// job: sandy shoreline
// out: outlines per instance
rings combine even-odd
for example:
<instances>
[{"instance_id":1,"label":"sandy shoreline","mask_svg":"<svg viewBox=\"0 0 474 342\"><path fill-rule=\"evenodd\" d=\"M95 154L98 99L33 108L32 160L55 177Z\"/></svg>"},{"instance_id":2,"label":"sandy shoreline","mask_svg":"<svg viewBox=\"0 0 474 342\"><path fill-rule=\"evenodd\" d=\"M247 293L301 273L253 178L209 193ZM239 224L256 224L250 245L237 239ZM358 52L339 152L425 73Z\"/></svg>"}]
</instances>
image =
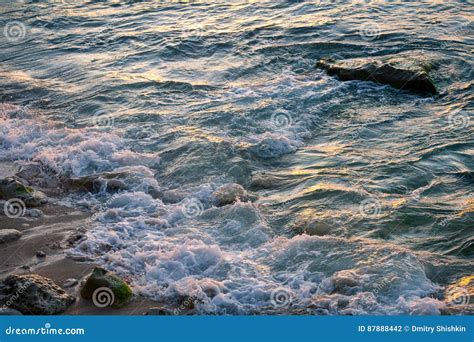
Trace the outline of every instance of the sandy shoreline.
<instances>
[{"instance_id":1,"label":"sandy shoreline","mask_svg":"<svg viewBox=\"0 0 474 342\"><path fill-rule=\"evenodd\" d=\"M20 239L2 244L0 250L0 281L11 274L38 274L52 280L77 300L66 310L65 315L143 315L151 308L161 305L151 300L136 296L127 306L117 309L108 307L102 308L95 307L92 303L81 298L79 294L81 283L96 265L91 262L74 260L66 255L66 250L72 247L73 243L89 228L91 214L85 211L67 207L59 204L54 198L50 198L50 202L38 208L44 213L41 217L28 217L10 218L6 216L0 215L0 229L15 229L23 233ZM2 162L0 166L0 178L11 176L17 171L17 167L14 163ZM79 283L72 287L64 288L67 279L77 279ZM38 252L43 253L47 256L37 256Z\"/></svg>"}]
</instances>

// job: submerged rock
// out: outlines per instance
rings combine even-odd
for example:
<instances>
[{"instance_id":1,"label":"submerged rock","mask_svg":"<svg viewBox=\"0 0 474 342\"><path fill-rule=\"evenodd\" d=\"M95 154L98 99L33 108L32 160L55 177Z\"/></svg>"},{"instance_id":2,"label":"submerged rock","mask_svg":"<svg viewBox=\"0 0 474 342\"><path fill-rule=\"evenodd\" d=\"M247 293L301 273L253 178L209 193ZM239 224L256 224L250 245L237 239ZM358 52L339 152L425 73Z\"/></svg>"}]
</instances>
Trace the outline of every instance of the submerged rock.
<instances>
[{"instance_id":1,"label":"submerged rock","mask_svg":"<svg viewBox=\"0 0 474 342\"><path fill-rule=\"evenodd\" d=\"M406 59L395 57L390 57L377 60L359 59L353 59L341 61L320 60L315 67L326 70L329 75L334 75L343 81L354 80L371 81L383 84L388 84L395 88L427 93L435 95L437 90L428 74L429 70L429 66L413 62L413 63Z\"/></svg>"},{"instance_id":2,"label":"submerged rock","mask_svg":"<svg viewBox=\"0 0 474 342\"><path fill-rule=\"evenodd\" d=\"M295 230L299 233L304 233L308 235L312 235L323 236L329 234L333 228L332 226L319 220L311 220L307 221L304 221L300 223L295 226Z\"/></svg>"},{"instance_id":3,"label":"submerged rock","mask_svg":"<svg viewBox=\"0 0 474 342\"><path fill-rule=\"evenodd\" d=\"M105 192L116 192L124 190L133 190L143 179L146 175L142 174L139 172L135 173L131 173L128 171L117 171L113 172L106 172L98 174L74 178L70 178L67 182L67 188L78 191L85 191L95 193L104 191ZM154 198L160 198L162 195L158 187L150 184L143 190Z\"/></svg>"},{"instance_id":4,"label":"submerged rock","mask_svg":"<svg viewBox=\"0 0 474 342\"><path fill-rule=\"evenodd\" d=\"M20 238L22 234L20 231L13 229L1 229L0 232L0 244L1 244L9 242L14 241Z\"/></svg>"},{"instance_id":5,"label":"submerged rock","mask_svg":"<svg viewBox=\"0 0 474 342\"><path fill-rule=\"evenodd\" d=\"M39 206L43 204L47 203L47 197L42 192L34 190L33 188L25 184L19 179L15 177L7 177L0 180L0 199L5 200L15 199L19 199L23 201L26 206Z\"/></svg>"},{"instance_id":6,"label":"submerged rock","mask_svg":"<svg viewBox=\"0 0 474 342\"><path fill-rule=\"evenodd\" d=\"M132 297L133 293L129 285L115 274L97 266L89 277L81 290L81 296L85 299L93 301L96 306L101 307L111 306L117 308L126 305Z\"/></svg>"},{"instance_id":7,"label":"submerged rock","mask_svg":"<svg viewBox=\"0 0 474 342\"><path fill-rule=\"evenodd\" d=\"M264 172L253 175L250 185L250 189L253 190L272 189L277 188L282 185L282 180L277 177L269 173Z\"/></svg>"},{"instance_id":8,"label":"submerged rock","mask_svg":"<svg viewBox=\"0 0 474 342\"><path fill-rule=\"evenodd\" d=\"M47 315L58 314L63 312L74 302L75 298L67 293L50 279L34 274L28 275L12 275L6 278L0 286L0 300L8 307L14 308L24 314Z\"/></svg>"},{"instance_id":9,"label":"submerged rock","mask_svg":"<svg viewBox=\"0 0 474 342\"><path fill-rule=\"evenodd\" d=\"M230 184L226 184L221 186L214 191L213 196L214 197L216 206L222 206L235 203L238 200L246 201L249 197L247 193L243 187L238 184L232 183Z\"/></svg>"}]
</instances>

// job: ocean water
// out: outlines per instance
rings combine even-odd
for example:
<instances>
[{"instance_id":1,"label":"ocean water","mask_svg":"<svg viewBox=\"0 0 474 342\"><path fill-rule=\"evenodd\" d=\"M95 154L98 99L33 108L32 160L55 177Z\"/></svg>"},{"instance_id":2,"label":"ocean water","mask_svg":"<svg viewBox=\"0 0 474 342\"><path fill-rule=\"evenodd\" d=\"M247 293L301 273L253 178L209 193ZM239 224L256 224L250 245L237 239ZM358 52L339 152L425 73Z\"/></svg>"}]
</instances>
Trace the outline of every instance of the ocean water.
<instances>
[{"instance_id":1,"label":"ocean water","mask_svg":"<svg viewBox=\"0 0 474 342\"><path fill-rule=\"evenodd\" d=\"M0 160L37 160L58 176L67 178L114 172L128 189L114 192L104 186L97 193L71 193L62 201L88 209L95 215L86 239L68 252L71 256L90 259L130 279L135 293L156 299L174 308L183 296L197 296L196 309L200 314L439 314L446 304L441 297L445 286L474 272L473 191L474 150L472 73L473 57L472 4L432 2L421 3L343 2L175 3L171 2L85 3L69 1L46 3L1 1L0 10L0 96ZM441 94L427 97L368 82L341 82L313 66L319 58L369 58L389 55L405 56L430 63L432 77ZM256 200L216 208L212 194L221 184L240 183Z\"/></svg>"}]
</instances>

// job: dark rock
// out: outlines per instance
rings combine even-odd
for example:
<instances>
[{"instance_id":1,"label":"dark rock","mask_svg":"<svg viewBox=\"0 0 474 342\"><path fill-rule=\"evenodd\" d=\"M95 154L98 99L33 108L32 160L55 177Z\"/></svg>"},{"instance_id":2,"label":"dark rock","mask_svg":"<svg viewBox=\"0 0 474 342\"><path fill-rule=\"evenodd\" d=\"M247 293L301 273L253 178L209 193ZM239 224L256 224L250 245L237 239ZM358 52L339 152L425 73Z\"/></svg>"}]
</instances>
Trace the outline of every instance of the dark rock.
<instances>
[{"instance_id":1,"label":"dark rock","mask_svg":"<svg viewBox=\"0 0 474 342\"><path fill-rule=\"evenodd\" d=\"M9 242L14 241L20 238L22 234L20 231L13 229L1 229L0 232L0 244L1 244Z\"/></svg>"},{"instance_id":2,"label":"dark rock","mask_svg":"<svg viewBox=\"0 0 474 342\"><path fill-rule=\"evenodd\" d=\"M103 307L108 306L117 307L121 307L127 304L132 297L133 293L129 285L115 274L97 266L89 277L81 290L81 296L85 299L93 301L96 306Z\"/></svg>"},{"instance_id":3,"label":"dark rock","mask_svg":"<svg viewBox=\"0 0 474 342\"><path fill-rule=\"evenodd\" d=\"M36 162L26 162L21 164L19 169L16 173L17 176L21 178L25 179L29 181L36 179L41 176L42 172L42 167L40 163Z\"/></svg>"},{"instance_id":4,"label":"dark rock","mask_svg":"<svg viewBox=\"0 0 474 342\"><path fill-rule=\"evenodd\" d=\"M94 193L104 191L112 193L123 190L130 190L130 182L135 182L140 179L140 175L123 172L117 171L119 172L106 172L98 174L68 179L66 182L69 189L76 191L84 191ZM154 188L153 186L149 186L146 192L154 198L158 198L162 195L159 189Z\"/></svg>"},{"instance_id":5,"label":"dark rock","mask_svg":"<svg viewBox=\"0 0 474 342\"><path fill-rule=\"evenodd\" d=\"M68 236L66 240L66 244L69 246L74 246L81 242L82 241L84 241L87 237L85 234L81 233L74 233L69 236Z\"/></svg>"},{"instance_id":6,"label":"dark rock","mask_svg":"<svg viewBox=\"0 0 474 342\"><path fill-rule=\"evenodd\" d=\"M42 258L46 257L46 253L43 251L37 251L36 255L38 258Z\"/></svg>"},{"instance_id":7,"label":"dark rock","mask_svg":"<svg viewBox=\"0 0 474 342\"><path fill-rule=\"evenodd\" d=\"M48 188L48 191L57 191L61 186L61 180L53 170L46 166L38 162L22 162L18 170L15 175L18 177L27 181L31 184L45 188Z\"/></svg>"},{"instance_id":8,"label":"dark rock","mask_svg":"<svg viewBox=\"0 0 474 342\"><path fill-rule=\"evenodd\" d=\"M42 192L34 190L33 188L25 184L19 179L15 177L9 177L0 179L0 199L6 200L15 199L19 199L23 201L26 206L39 206L43 204L47 203L47 197Z\"/></svg>"},{"instance_id":9,"label":"dark rock","mask_svg":"<svg viewBox=\"0 0 474 342\"><path fill-rule=\"evenodd\" d=\"M238 200L246 201L249 197L247 193L243 187L238 184L232 183L230 184L226 184L219 187L213 194L215 201L216 206L222 206L234 203Z\"/></svg>"},{"instance_id":10,"label":"dark rock","mask_svg":"<svg viewBox=\"0 0 474 342\"><path fill-rule=\"evenodd\" d=\"M51 280L34 274L28 275L12 275L6 278L0 286L0 301L7 306L15 309L24 314L47 315L58 314L63 312L74 302L75 298L68 294Z\"/></svg>"},{"instance_id":11,"label":"dark rock","mask_svg":"<svg viewBox=\"0 0 474 342\"><path fill-rule=\"evenodd\" d=\"M313 236L313 235L322 236L329 234L333 228L332 226L319 220L315 219L316 220L304 221L300 223L295 226L295 230L300 233L305 233L305 234Z\"/></svg>"},{"instance_id":12,"label":"dark rock","mask_svg":"<svg viewBox=\"0 0 474 342\"><path fill-rule=\"evenodd\" d=\"M430 68L425 65L421 65L414 63L409 63L401 58L391 57L378 60L356 59L334 62L327 60L320 60L315 67L326 70L328 74L336 76L343 81L354 80L371 81L383 84L388 84L395 88L415 91L437 95L437 90L428 74Z\"/></svg>"},{"instance_id":13,"label":"dark rock","mask_svg":"<svg viewBox=\"0 0 474 342\"><path fill-rule=\"evenodd\" d=\"M332 277L333 293L338 293L348 295L352 295L356 293L356 292L360 290L360 284L357 279L357 275L352 271L348 270L344 270L335 273Z\"/></svg>"},{"instance_id":14,"label":"dark rock","mask_svg":"<svg viewBox=\"0 0 474 342\"><path fill-rule=\"evenodd\" d=\"M151 307L145 314L145 315L149 315L166 316L174 315L176 314L176 310L172 310L168 308L162 307Z\"/></svg>"}]
</instances>

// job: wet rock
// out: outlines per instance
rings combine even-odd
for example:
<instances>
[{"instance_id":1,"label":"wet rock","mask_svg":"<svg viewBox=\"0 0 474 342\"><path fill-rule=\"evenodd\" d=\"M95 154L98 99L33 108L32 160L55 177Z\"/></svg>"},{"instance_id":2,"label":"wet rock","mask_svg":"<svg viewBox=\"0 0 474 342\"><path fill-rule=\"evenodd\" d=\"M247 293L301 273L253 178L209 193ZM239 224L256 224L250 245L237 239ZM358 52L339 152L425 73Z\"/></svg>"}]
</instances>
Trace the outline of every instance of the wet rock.
<instances>
[{"instance_id":1,"label":"wet rock","mask_svg":"<svg viewBox=\"0 0 474 342\"><path fill-rule=\"evenodd\" d=\"M234 203L238 200L244 201L248 200L249 196L243 187L238 184L233 183L229 184L226 184L219 187L213 194L215 201L216 206L222 206Z\"/></svg>"},{"instance_id":2,"label":"wet rock","mask_svg":"<svg viewBox=\"0 0 474 342\"><path fill-rule=\"evenodd\" d=\"M73 246L74 246L87 239L87 237L85 234L81 233L74 233L72 234L66 238L66 245L70 247Z\"/></svg>"},{"instance_id":3,"label":"wet rock","mask_svg":"<svg viewBox=\"0 0 474 342\"><path fill-rule=\"evenodd\" d=\"M301 234L316 235L321 236L329 234L334 228L334 227L320 220L316 219L312 220L305 220L297 223L294 227L294 228L297 232Z\"/></svg>"},{"instance_id":4,"label":"wet rock","mask_svg":"<svg viewBox=\"0 0 474 342\"><path fill-rule=\"evenodd\" d=\"M0 300L6 305L19 311L24 314L47 315L58 314L63 312L74 302L75 298L68 294L50 279L33 274L27 275L12 275L6 278L4 282L0 285Z\"/></svg>"},{"instance_id":5,"label":"wet rock","mask_svg":"<svg viewBox=\"0 0 474 342\"><path fill-rule=\"evenodd\" d=\"M305 221L300 223L295 226L295 230L300 233L304 233L308 235L312 235L323 236L329 234L333 228L332 226L326 223L319 220L312 220L310 221Z\"/></svg>"},{"instance_id":6,"label":"wet rock","mask_svg":"<svg viewBox=\"0 0 474 342\"><path fill-rule=\"evenodd\" d=\"M129 172L124 171L122 172L119 171L115 172L105 172L99 174L67 179L67 186L70 190L79 191L84 191L93 193L102 192L111 192L111 193L124 190L130 190L134 188L129 184L135 184L143 179L144 176L139 173L134 174ZM162 195L159 189L151 185L150 184L145 192L152 196L154 198L160 198Z\"/></svg>"},{"instance_id":7,"label":"wet rock","mask_svg":"<svg viewBox=\"0 0 474 342\"><path fill-rule=\"evenodd\" d=\"M42 211L38 209L27 209L25 212L25 216L29 217L38 218L43 216L44 215Z\"/></svg>"},{"instance_id":8,"label":"wet rock","mask_svg":"<svg viewBox=\"0 0 474 342\"><path fill-rule=\"evenodd\" d=\"M168 308L162 307L152 307L144 314L147 315L152 315L163 316L167 316L176 315L175 310L172 310Z\"/></svg>"},{"instance_id":9,"label":"wet rock","mask_svg":"<svg viewBox=\"0 0 474 342\"><path fill-rule=\"evenodd\" d=\"M22 234L20 231L13 229L1 229L0 232L0 244L1 244L9 242L14 241L20 238Z\"/></svg>"},{"instance_id":10,"label":"wet rock","mask_svg":"<svg viewBox=\"0 0 474 342\"><path fill-rule=\"evenodd\" d=\"M182 191L174 189L175 190L167 190L163 192L162 200L164 203L168 203L173 204L178 203L185 199L187 195L184 191Z\"/></svg>"},{"instance_id":11,"label":"wet rock","mask_svg":"<svg viewBox=\"0 0 474 342\"><path fill-rule=\"evenodd\" d=\"M270 174L263 172L253 176L251 182L250 186L251 190L271 189L276 188L282 184L281 180L274 176Z\"/></svg>"},{"instance_id":12,"label":"wet rock","mask_svg":"<svg viewBox=\"0 0 474 342\"><path fill-rule=\"evenodd\" d=\"M360 59L353 59L341 61L320 60L315 67L326 70L328 74L336 76L343 81L354 80L371 81L383 84L388 84L397 89L402 89L431 94L437 94L437 89L428 74L430 67L425 64L421 64L411 60L398 57L386 57L378 60Z\"/></svg>"},{"instance_id":13,"label":"wet rock","mask_svg":"<svg viewBox=\"0 0 474 342\"><path fill-rule=\"evenodd\" d=\"M300 142L293 140L291 140L286 137L275 134L266 134L261 137L261 139L250 146L249 149L250 153L259 158L264 159L271 159L278 158L282 156L296 151L299 146L301 146Z\"/></svg>"},{"instance_id":14,"label":"wet rock","mask_svg":"<svg viewBox=\"0 0 474 342\"><path fill-rule=\"evenodd\" d=\"M17 310L6 307L2 307L1 309L0 307L0 316L11 315L22 315L22 313Z\"/></svg>"},{"instance_id":15,"label":"wet rock","mask_svg":"<svg viewBox=\"0 0 474 342\"><path fill-rule=\"evenodd\" d=\"M37 251L36 256L36 257L40 258L44 258L46 257L46 253L43 251Z\"/></svg>"},{"instance_id":16,"label":"wet rock","mask_svg":"<svg viewBox=\"0 0 474 342\"><path fill-rule=\"evenodd\" d=\"M31 184L42 187L54 192L61 186L61 181L55 173L54 171L45 166L40 163L36 162L22 162L18 170L15 175L18 177L27 181Z\"/></svg>"},{"instance_id":17,"label":"wet rock","mask_svg":"<svg viewBox=\"0 0 474 342\"><path fill-rule=\"evenodd\" d=\"M16 173L17 176L26 180L31 181L38 178L42 175L42 167L40 163L36 162L25 162L20 165L19 169Z\"/></svg>"},{"instance_id":18,"label":"wet rock","mask_svg":"<svg viewBox=\"0 0 474 342\"><path fill-rule=\"evenodd\" d=\"M448 305L457 306L459 307L474 304L474 275L466 276L462 278L455 283L447 287L445 291L445 301Z\"/></svg>"},{"instance_id":19,"label":"wet rock","mask_svg":"<svg viewBox=\"0 0 474 342\"><path fill-rule=\"evenodd\" d=\"M344 270L335 273L331 278L332 282L333 289L332 293L338 293L346 295L352 295L356 293L356 292L360 290L360 285L357 279L357 275L352 271L348 270Z\"/></svg>"},{"instance_id":20,"label":"wet rock","mask_svg":"<svg viewBox=\"0 0 474 342\"><path fill-rule=\"evenodd\" d=\"M73 278L69 278L64 281L63 286L65 288L69 288L74 286L78 284L78 280Z\"/></svg>"},{"instance_id":21,"label":"wet rock","mask_svg":"<svg viewBox=\"0 0 474 342\"><path fill-rule=\"evenodd\" d=\"M99 306L107 304L103 306L121 307L127 304L132 297L133 293L129 285L115 274L97 266L89 277L81 290L81 295L84 299L93 300L94 304L99 303Z\"/></svg>"},{"instance_id":22,"label":"wet rock","mask_svg":"<svg viewBox=\"0 0 474 342\"><path fill-rule=\"evenodd\" d=\"M6 200L15 199L19 199L24 202L25 206L39 206L43 204L47 203L47 199L46 195L39 191L34 190L33 188L25 184L19 179L15 177L7 177L0 180L0 199Z\"/></svg>"}]
</instances>

